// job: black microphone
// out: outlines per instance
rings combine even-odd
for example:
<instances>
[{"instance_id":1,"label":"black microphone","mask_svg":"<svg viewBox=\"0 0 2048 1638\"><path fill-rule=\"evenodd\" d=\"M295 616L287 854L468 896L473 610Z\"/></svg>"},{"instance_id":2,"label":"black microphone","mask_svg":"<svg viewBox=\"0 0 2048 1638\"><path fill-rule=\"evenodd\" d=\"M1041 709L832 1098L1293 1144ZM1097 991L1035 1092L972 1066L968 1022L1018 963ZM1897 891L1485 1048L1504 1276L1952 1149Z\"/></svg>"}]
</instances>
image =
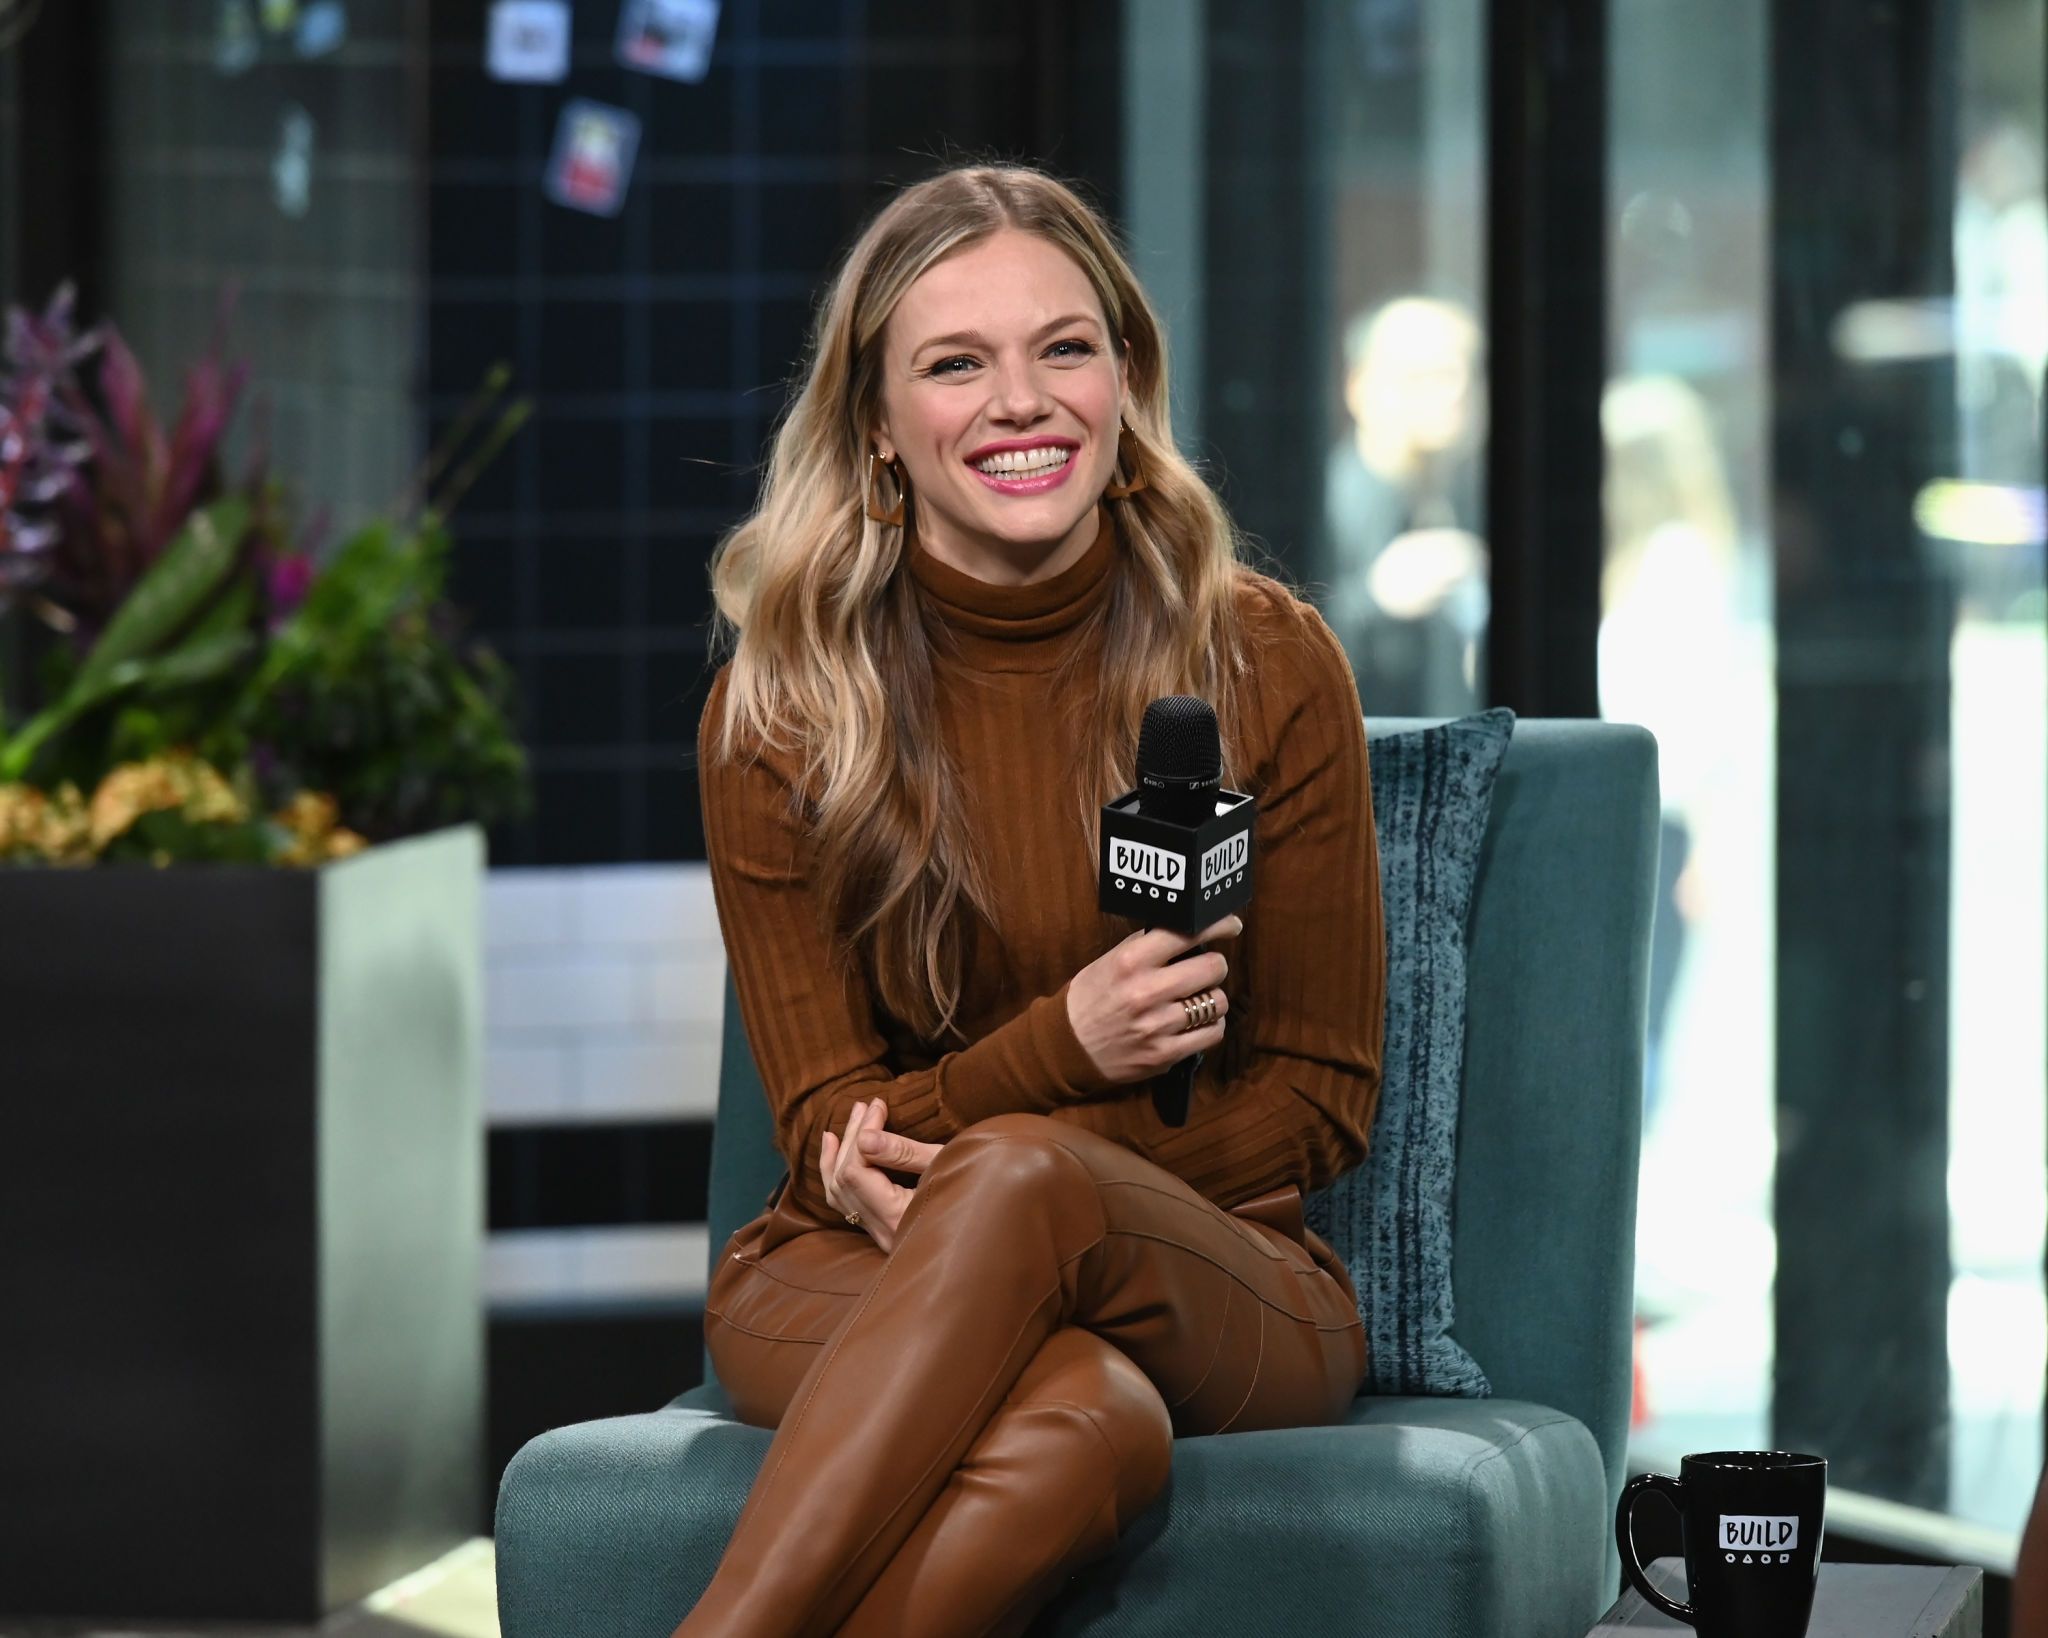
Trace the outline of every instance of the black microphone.
<instances>
[{"instance_id":1,"label":"black microphone","mask_svg":"<svg viewBox=\"0 0 2048 1638\"><path fill-rule=\"evenodd\" d=\"M1214 795L1221 785L1220 733L1213 708L1199 697L1179 695L1153 700L1142 719L1137 755L1138 813L1180 827L1194 827L1214 810ZM1152 1092L1155 1109L1164 1124L1184 1125L1194 1078L1205 1056L1199 1051L1184 1057L1154 1080ZM1197 944L1172 959L1176 963L1202 952L1206 946Z\"/></svg>"},{"instance_id":2,"label":"black microphone","mask_svg":"<svg viewBox=\"0 0 2048 1638\"><path fill-rule=\"evenodd\" d=\"M1214 709L1199 697L1179 695L1157 699L1147 707L1139 737L1135 788L1102 808L1099 908L1184 933L1199 931L1249 902L1255 803L1247 794L1222 789L1220 737ZM1184 1126L1193 1080L1204 1054L1186 1056L1153 1080L1152 1097L1163 1124ZM1187 959L1205 948L1196 944L1173 960Z\"/></svg>"},{"instance_id":3,"label":"black microphone","mask_svg":"<svg viewBox=\"0 0 2048 1638\"><path fill-rule=\"evenodd\" d=\"M1194 696L1174 695L1152 701L1142 719L1136 759L1136 774L1141 813L1191 827L1210 815L1221 780L1220 734L1216 714L1208 702Z\"/></svg>"}]
</instances>

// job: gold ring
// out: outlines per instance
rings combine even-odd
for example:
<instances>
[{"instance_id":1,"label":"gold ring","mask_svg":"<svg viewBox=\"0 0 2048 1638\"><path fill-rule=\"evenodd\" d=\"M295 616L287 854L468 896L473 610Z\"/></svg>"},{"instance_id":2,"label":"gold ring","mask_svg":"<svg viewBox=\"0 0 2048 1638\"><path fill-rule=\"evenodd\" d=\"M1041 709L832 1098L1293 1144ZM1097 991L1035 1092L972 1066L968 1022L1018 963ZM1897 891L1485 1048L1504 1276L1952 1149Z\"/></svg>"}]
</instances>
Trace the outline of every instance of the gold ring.
<instances>
[{"instance_id":1,"label":"gold ring","mask_svg":"<svg viewBox=\"0 0 2048 1638\"><path fill-rule=\"evenodd\" d=\"M1186 1018L1180 1033L1188 1033L1206 1026L1215 1019L1216 1002L1213 990L1206 990L1197 996L1181 998L1181 1003L1186 1013Z\"/></svg>"},{"instance_id":2,"label":"gold ring","mask_svg":"<svg viewBox=\"0 0 2048 1638\"><path fill-rule=\"evenodd\" d=\"M861 1224L860 1214L856 1211L844 1213L845 1218L848 1223L857 1227Z\"/></svg>"}]
</instances>

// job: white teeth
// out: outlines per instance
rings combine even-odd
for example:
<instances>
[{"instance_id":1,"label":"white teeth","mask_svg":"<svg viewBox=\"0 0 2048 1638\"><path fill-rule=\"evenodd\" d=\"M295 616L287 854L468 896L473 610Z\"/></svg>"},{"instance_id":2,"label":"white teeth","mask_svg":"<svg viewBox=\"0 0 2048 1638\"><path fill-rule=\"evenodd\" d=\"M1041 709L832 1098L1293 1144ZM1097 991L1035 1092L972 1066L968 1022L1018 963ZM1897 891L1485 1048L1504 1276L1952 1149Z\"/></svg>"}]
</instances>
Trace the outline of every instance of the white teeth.
<instances>
[{"instance_id":1,"label":"white teeth","mask_svg":"<svg viewBox=\"0 0 2048 1638\"><path fill-rule=\"evenodd\" d=\"M975 463L976 469L992 475L1021 476L1037 475L1060 469L1070 457L1071 451L1064 448L1042 448L1034 450L1002 452Z\"/></svg>"}]
</instances>

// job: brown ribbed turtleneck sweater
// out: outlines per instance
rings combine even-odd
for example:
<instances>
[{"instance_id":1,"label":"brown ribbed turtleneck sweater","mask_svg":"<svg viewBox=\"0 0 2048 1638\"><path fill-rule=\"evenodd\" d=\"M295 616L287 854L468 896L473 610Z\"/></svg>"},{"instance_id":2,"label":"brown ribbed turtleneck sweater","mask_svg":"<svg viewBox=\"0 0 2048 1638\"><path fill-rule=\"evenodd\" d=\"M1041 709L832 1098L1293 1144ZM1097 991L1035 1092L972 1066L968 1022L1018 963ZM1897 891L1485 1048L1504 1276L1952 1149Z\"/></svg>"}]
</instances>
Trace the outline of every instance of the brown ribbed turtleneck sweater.
<instances>
[{"instance_id":1,"label":"brown ribbed turtleneck sweater","mask_svg":"<svg viewBox=\"0 0 2048 1638\"><path fill-rule=\"evenodd\" d=\"M823 946L806 864L806 840L785 810L795 759L776 754L715 763L709 751L728 676L722 668L710 688L700 734L703 817L716 906L745 1024L798 1204L824 1224L840 1221L823 1197L818 1167L823 1131L843 1132L856 1100L885 1097L890 1130L936 1143L995 1113L1031 1110L1115 1137L1227 1208L1291 1182L1307 1194L1362 1160L1378 1098L1386 957L1365 739L1355 682L1342 646L1318 612L1264 574L1250 578L1240 596L1253 670L1248 722L1252 772L1234 782L1258 798L1257 890L1240 937L1221 946L1232 964L1225 992L1253 995L1251 1054L1241 1074L1219 1083L1208 1054L1183 1127L1166 1128L1154 1113L1148 1087L1108 1083L1076 1037L1065 1006L1068 980L1104 952L1094 856L1074 846L1065 817L1070 801L1047 724L1058 720L1051 673L1109 587L1122 547L1108 504L1097 502L1098 534L1084 555L1058 574L1026 586L987 583L946 564L907 537L907 565L924 599L957 639L958 658L938 657L938 731L955 760L977 835L995 834L985 853L1008 941L978 940L991 955L964 974L959 1020L972 1045L942 1051L878 1010L855 966L843 978Z\"/></svg>"}]
</instances>

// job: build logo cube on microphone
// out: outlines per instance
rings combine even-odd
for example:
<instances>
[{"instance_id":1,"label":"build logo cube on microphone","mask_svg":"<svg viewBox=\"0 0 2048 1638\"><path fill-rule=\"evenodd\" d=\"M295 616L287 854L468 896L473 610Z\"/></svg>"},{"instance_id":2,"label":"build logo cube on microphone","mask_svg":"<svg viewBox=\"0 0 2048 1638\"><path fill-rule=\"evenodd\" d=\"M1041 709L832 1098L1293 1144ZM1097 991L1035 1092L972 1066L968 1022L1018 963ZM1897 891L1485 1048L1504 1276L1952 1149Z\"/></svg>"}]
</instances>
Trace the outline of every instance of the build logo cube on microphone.
<instances>
[{"instance_id":1,"label":"build logo cube on microphone","mask_svg":"<svg viewBox=\"0 0 2048 1638\"><path fill-rule=\"evenodd\" d=\"M1154 927L1194 933L1248 904L1252 894L1253 831L1257 804L1247 794L1219 789L1213 793L1211 814L1192 825L1146 812L1143 791L1131 791L1101 808L1100 908Z\"/></svg>"}]
</instances>

